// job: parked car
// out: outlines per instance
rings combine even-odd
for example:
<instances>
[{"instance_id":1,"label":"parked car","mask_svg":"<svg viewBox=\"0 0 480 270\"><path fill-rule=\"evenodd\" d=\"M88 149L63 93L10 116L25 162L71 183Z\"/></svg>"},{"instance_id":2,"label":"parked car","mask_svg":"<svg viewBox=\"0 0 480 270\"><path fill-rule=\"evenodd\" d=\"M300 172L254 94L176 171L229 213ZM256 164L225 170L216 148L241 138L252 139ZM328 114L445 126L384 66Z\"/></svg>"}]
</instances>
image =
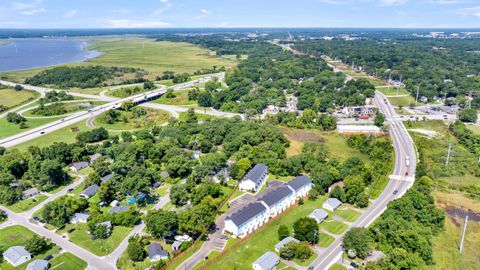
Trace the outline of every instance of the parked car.
<instances>
[{"instance_id":1,"label":"parked car","mask_svg":"<svg viewBox=\"0 0 480 270\"><path fill-rule=\"evenodd\" d=\"M394 195L398 194L398 190L394 190L393 195Z\"/></svg>"},{"instance_id":2,"label":"parked car","mask_svg":"<svg viewBox=\"0 0 480 270\"><path fill-rule=\"evenodd\" d=\"M66 191L69 193L73 191L73 188L70 188Z\"/></svg>"},{"instance_id":3,"label":"parked car","mask_svg":"<svg viewBox=\"0 0 480 270\"><path fill-rule=\"evenodd\" d=\"M44 260L48 261L52 259L54 257L51 255L49 255L45 257Z\"/></svg>"},{"instance_id":4,"label":"parked car","mask_svg":"<svg viewBox=\"0 0 480 270\"><path fill-rule=\"evenodd\" d=\"M74 230L75 232L75 228L70 228L72 229L67 230L67 234L68 232L69 234L73 232Z\"/></svg>"}]
</instances>

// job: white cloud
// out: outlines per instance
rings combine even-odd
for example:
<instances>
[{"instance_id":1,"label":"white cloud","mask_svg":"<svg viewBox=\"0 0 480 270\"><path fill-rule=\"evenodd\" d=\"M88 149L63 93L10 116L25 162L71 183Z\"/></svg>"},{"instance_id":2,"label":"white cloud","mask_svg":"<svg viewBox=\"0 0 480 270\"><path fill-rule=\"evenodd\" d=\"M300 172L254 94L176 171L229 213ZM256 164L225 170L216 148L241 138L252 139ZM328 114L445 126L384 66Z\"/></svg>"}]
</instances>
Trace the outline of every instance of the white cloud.
<instances>
[{"instance_id":1,"label":"white cloud","mask_svg":"<svg viewBox=\"0 0 480 270\"><path fill-rule=\"evenodd\" d=\"M78 10L74 9L72 10L71 10L66 13L65 13L63 17L67 18L71 18L76 16L78 12Z\"/></svg>"},{"instance_id":2,"label":"white cloud","mask_svg":"<svg viewBox=\"0 0 480 270\"><path fill-rule=\"evenodd\" d=\"M41 0L34 0L34 1L26 3L27 2L13 2L13 9L16 10L20 10L31 9L35 7L43 1Z\"/></svg>"},{"instance_id":3,"label":"white cloud","mask_svg":"<svg viewBox=\"0 0 480 270\"><path fill-rule=\"evenodd\" d=\"M338 5L342 5L347 4L348 1L342 0L315 0L318 2L326 4Z\"/></svg>"},{"instance_id":4,"label":"white cloud","mask_svg":"<svg viewBox=\"0 0 480 270\"><path fill-rule=\"evenodd\" d=\"M171 4L167 3L165 7L158 9L153 12L153 15L159 15L163 13L171 7Z\"/></svg>"},{"instance_id":5,"label":"white cloud","mask_svg":"<svg viewBox=\"0 0 480 270\"><path fill-rule=\"evenodd\" d=\"M202 13L194 18L195 19L199 19L207 17L210 13L211 15L211 11L205 9L201 9L200 12Z\"/></svg>"},{"instance_id":6,"label":"white cloud","mask_svg":"<svg viewBox=\"0 0 480 270\"><path fill-rule=\"evenodd\" d=\"M464 1L458 0L433 0L429 1L429 3L434 4L454 4L461 3Z\"/></svg>"},{"instance_id":7,"label":"white cloud","mask_svg":"<svg viewBox=\"0 0 480 270\"><path fill-rule=\"evenodd\" d=\"M170 0L160 0L160 2L165 3L169 1Z\"/></svg>"},{"instance_id":8,"label":"white cloud","mask_svg":"<svg viewBox=\"0 0 480 270\"><path fill-rule=\"evenodd\" d=\"M453 12L462 16L471 16L480 17L480 6L476 6L478 7L465 8L457 9L453 10Z\"/></svg>"},{"instance_id":9,"label":"white cloud","mask_svg":"<svg viewBox=\"0 0 480 270\"><path fill-rule=\"evenodd\" d=\"M211 12L205 9L201 9L201 13L202 13L207 15L211 13Z\"/></svg>"},{"instance_id":10,"label":"white cloud","mask_svg":"<svg viewBox=\"0 0 480 270\"><path fill-rule=\"evenodd\" d=\"M30 15L34 15L39 13L43 13L47 11L45 8L35 8L33 9L29 9L21 11L20 14L30 16Z\"/></svg>"},{"instance_id":11,"label":"white cloud","mask_svg":"<svg viewBox=\"0 0 480 270\"><path fill-rule=\"evenodd\" d=\"M111 28L153 28L164 27L169 25L169 23L163 21L143 20L118 19L116 20L107 20L106 23L106 27Z\"/></svg>"},{"instance_id":12,"label":"white cloud","mask_svg":"<svg viewBox=\"0 0 480 270\"><path fill-rule=\"evenodd\" d=\"M408 2L408 0L380 0L380 4L386 6L398 5L402 5Z\"/></svg>"}]
</instances>

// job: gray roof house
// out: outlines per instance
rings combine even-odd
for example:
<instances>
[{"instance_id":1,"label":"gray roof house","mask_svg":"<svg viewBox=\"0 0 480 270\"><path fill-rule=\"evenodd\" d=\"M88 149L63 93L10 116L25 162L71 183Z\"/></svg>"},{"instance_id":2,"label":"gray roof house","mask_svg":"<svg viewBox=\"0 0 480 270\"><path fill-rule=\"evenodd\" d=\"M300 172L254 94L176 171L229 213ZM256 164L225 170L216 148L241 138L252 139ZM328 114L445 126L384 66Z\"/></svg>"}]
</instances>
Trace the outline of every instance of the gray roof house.
<instances>
[{"instance_id":1,"label":"gray roof house","mask_svg":"<svg viewBox=\"0 0 480 270\"><path fill-rule=\"evenodd\" d=\"M28 264L26 269L29 270L45 270L49 269L49 265L48 261L39 259L33 261Z\"/></svg>"},{"instance_id":2,"label":"gray roof house","mask_svg":"<svg viewBox=\"0 0 480 270\"><path fill-rule=\"evenodd\" d=\"M320 223L327 218L329 214L325 210L321 209L315 209L309 216L309 217L314 219L318 222L316 223Z\"/></svg>"},{"instance_id":3,"label":"gray roof house","mask_svg":"<svg viewBox=\"0 0 480 270\"><path fill-rule=\"evenodd\" d=\"M107 226L105 227L109 230L111 230L112 226L112 225L111 221L106 221L102 222L96 225L100 225Z\"/></svg>"},{"instance_id":4,"label":"gray roof house","mask_svg":"<svg viewBox=\"0 0 480 270\"><path fill-rule=\"evenodd\" d=\"M341 205L341 201L336 198L331 198L327 199L323 204L323 208L327 209L328 210L333 211L339 207Z\"/></svg>"},{"instance_id":5,"label":"gray roof house","mask_svg":"<svg viewBox=\"0 0 480 270\"><path fill-rule=\"evenodd\" d=\"M230 220L238 227L240 227L256 216L267 210L267 209L262 203L258 202L254 203L252 203L234 213L229 217L225 219Z\"/></svg>"},{"instance_id":6,"label":"gray roof house","mask_svg":"<svg viewBox=\"0 0 480 270\"><path fill-rule=\"evenodd\" d=\"M89 198L93 196L99 190L99 186L95 184L88 187L80 193L80 197L81 196L88 199Z\"/></svg>"},{"instance_id":7,"label":"gray roof house","mask_svg":"<svg viewBox=\"0 0 480 270\"><path fill-rule=\"evenodd\" d=\"M103 183L103 182L108 180L114 176L114 174L112 173L109 174L104 176L100 178L100 182Z\"/></svg>"},{"instance_id":8,"label":"gray roof house","mask_svg":"<svg viewBox=\"0 0 480 270\"><path fill-rule=\"evenodd\" d=\"M152 261L166 260L169 256L168 251L165 250L160 244L156 243L151 243L151 244L147 246L148 254L149 259Z\"/></svg>"},{"instance_id":9,"label":"gray roof house","mask_svg":"<svg viewBox=\"0 0 480 270\"><path fill-rule=\"evenodd\" d=\"M76 213L72 216L71 221L71 223L74 224L82 223L86 223L90 215L88 214L90 213Z\"/></svg>"},{"instance_id":10,"label":"gray roof house","mask_svg":"<svg viewBox=\"0 0 480 270\"><path fill-rule=\"evenodd\" d=\"M3 252L3 256L5 260L15 267L31 259L31 254L22 246L12 246Z\"/></svg>"},{"instance_id":11,"label":"gray roof house","mask_svg":"<svg viewBox=\"0 0 480 270\"><path fill-rule=\"evenodd\" d=\"M129 206L116 206L109 210L109 212L110 214L124 212L129 210Z\"/></svg>"},{"instance_id":12,"label":"gray roof house","mask_svg":"<svg viewBox=\"0 0 480 270\"><path fill-rule=\"evenodd\" d=\"M267 252L264 254L253 263L252 266L254 270L273 270L275 267L279 262L279 258L275 253L271 252Z\"/></svg>"},{"instance_id":13,"label":"gray roof house","mask_svg":"<svg viewBox=\"0 0 480 270\"><path fill-rule=\"evenodd\" d=\"M239 186L241 190L246 190L257 191L263 184L268 176L268 168L265 164L261 163L259 163L252 168L244 178L240 184Z\"/></svg>"},{"instance_id":14,"label":"gray roof house","mask_svg":"<svg viewBox=\"0 0 480 270\"><path fill-rule=\"evenodd\" d=\"M301 188L312 184L312 180L307 176L298 176L292 180L289 183L288 181L288 186L289 186L296 191L300 190Z\"/></svg>"},{"instance_id":15,"label":"gray roof house","mask_svg":"<svg viewBox=\"0 0 480 270\"><path fill-rule=\"evenodd\" d=\"M89 165L89 163L84 161L80 161L82 162L76 162L71 164L69 168L71 169L69 170L75 171L75 172L85 168Z\"/></svg>"},{"instance_id":16,"label":"gray roof house","mask_svg":"<svg viewBox=\"0 0 480 270\"><path fill-rule=\"evenodd\" d=\"M275 246L275 251L280 252L280 249L284 247L287 244L291 242L299 243L300 241L290 236L283 239L277 244Z\"/></svg>"},{"instance_id":17,"label":"gray roof house","mask_svg":"<svg viewBox=\"0 0 480 270\"><path fill-rule=\"evenodd\" d=\"M101 153L96 153L92 155L89 157L90 162L93 162L99 158L103 156L102 155Z\"/></svg>"},{"instance_id":18,"label":"gray roof house","mask_svg":"<svg viewBox=\"0 0 480 270\"><path fill-rule=\"evenodd\" d=\"M40 193L38 189L34 187L23 191L22 194L22 199L24 200L34 196Z\"/></svg>"},{"instance_id":19,"label":"gray roof house","mask_svg":"<svg viewBox=\"0 0 480 270\"><path fill-rule=\"evenodd\" d=\"M164 171L160 173L160 176L164 179L171 177L170 176L170 174L166 171Z\"/></svg>"},{"instance_id":20,"label":"gray roof house","mask_svg":"<svg viewBox=\"0 0 480 270\"><path fill-rule=\"evenodd\" d=\"M258 200L258 201L262 201L269 207L271 207L287 198L289 196L293 195L293 192L289 187L285 186L281 186L283 187L276 188L269 191L262 195Z\"/></svg>"}]
</instances>

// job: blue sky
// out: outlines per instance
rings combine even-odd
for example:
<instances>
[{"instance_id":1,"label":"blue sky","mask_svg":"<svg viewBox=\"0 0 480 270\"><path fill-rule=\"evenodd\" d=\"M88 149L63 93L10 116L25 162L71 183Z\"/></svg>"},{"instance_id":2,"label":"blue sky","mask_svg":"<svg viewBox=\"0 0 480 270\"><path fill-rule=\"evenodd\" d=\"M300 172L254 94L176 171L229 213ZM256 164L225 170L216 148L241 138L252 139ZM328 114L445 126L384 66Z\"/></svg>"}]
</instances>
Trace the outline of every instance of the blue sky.
<instances>
[{"instance_id":1,"label":"blue sky","mask_svg":"<svg viewBox=\"0 0 480 270\"><path fill-rule=\"evenodd\" d=\"M0 28L125 28L140 27L144 28L179 27L383 27L416 28L427 27L452 28L459 27L480 28L480 0L202 0L41 0L0 0Z\"/></svg>"}]
</instances>

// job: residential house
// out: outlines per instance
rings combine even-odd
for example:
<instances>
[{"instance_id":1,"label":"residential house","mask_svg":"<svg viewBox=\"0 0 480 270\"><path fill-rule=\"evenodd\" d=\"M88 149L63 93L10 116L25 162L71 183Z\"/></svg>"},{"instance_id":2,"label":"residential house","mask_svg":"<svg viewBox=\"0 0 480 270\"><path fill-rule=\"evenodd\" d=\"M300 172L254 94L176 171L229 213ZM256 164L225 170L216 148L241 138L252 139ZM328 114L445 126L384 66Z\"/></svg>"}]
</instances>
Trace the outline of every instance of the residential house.
<instances>
[{"instance_id":1,"label":"residential house","mask_svg":"<svg viewBox=\"0 0 480 270\"><path fill-rule=\"evenodd\" d=\"M3 258L8 262L15 267L16 267L30 260L31 258L31 254L22 246L12 246L3 252Z\"/></svg>"},{"instance_id":2,"label":"residential house","mask_svg":"<svg viewBox=\"0 0 480 270\"><path fill-rule=\"evenodd\" d=\"M192 156L193 159L199 159L200 157L201 152L198 150L194 150Z\"/></svg>"},{"instance_id":3,"label":"residential house","mask_svg":"<svg viewBox=\"0 0 480 270\"><path fill-rule=\"evenodd\" d=\"M28 264L26 269L29 270L47 270L49 269L49 265L48 261L44 260L43 260L38 259L33 261Z\"/></svg>"},{"instance_id":4,"label":"residential house","mask_svg":"<svg viewBox=\"0 0 480 270\"><path fill-rule=\"evenodd\" d=\"M255 165L248 173L239 185L240 190L244 190L256 192L264 183L268 177L268 167L264 164L260 163L260 164Z\"/></svg>"},{"instance_id":5,"label":"residential house","mask_svg":"<svg viewBox=\"0 0 480 270\"><path fill-rule=\"evenodd\" d=\"M279 264L280 260L278 256L275 253L271 252L267 252L264 254L253 263L252 266L254 270L273 270Z\"/></svg>"},{"instance_id":6,"label":"residential house","mask_svg":"<svg viewBox=\"0 0 480 270\"><path fill-rule=\"evenodd\" d=\"M323 204L323 208L324 208L330 211L334 211L335 210L342 204L341 201L336 198L328 198Z\"/></svg>"},{"instance_id":7,"label":"residential house","mask_svg":"<svg viewBox=\"0 0 480 270\"><path fill-rule=\"evenodd\" d=\"M100 182L102 183L108 180L114 176L114 173L109 173L111 174L108 174L100 178Z\"/></svg>"},{"instance_id":8,"label":"residential house","mask_svg":"<svg viewBox=\"0 0 480 270\"><path fill-rule=\"evenodd\" d=\"M100 153L96 153L92 155L89 157L89 159L90 163L94 162L96 160L101 157L102 157L102 154Z\"/></svg>"},{"instance_id":9,"label":"residential house","mask_svg":"<svg viewBox=\"0 0 480 270\"><path fill-rule=\"evenodd\" d=\"M269 218L272 218L284 211L290 206L294 204L295 200L294 191L290 187L283 185L285 186L278 187L265 192L258 200L260 202L267 208Z\"/></svg>"},{"instance_id":10,"label":"residential house","mask_svg":"<svg viewBox=\"0 0 480 270\"><path fill-rule=\"evenodd\" d=\"M308 195L309 191L311 190L313 186L312 181L308 176L298 176L286 184L295 192L295 196L298 200L298 198L302 198Z\"/></svg>"},{"instance_id":11,"label":"residential house","mask_svg":"<svg viewBox=\"0 0 480 270\"><path fill-rule=\"evenodd\" d=\"M99 186L95 184L88 187L80 193L80 196L86 198L86 199L90 198L95 195L98 190L99 190Z\"/></svg>"},{"instance_id":12,"label":"residential house","mask_svg":"<svg viewBox=\"0 0 480 270\"><path fill-rule=\"evenodd\" d=\"M148 256L151 261L154 261L165 260L169 258L168 250L167 252L160 244L156 243L151 243L151 244L147 246L148 254Z\"/></svg>"},{"instance_id":13,"label":"residential house","mask_svg":"<svg viewBox=\"0 0 480 270\"><path fill-rule=\"evenodd\" d=\"M40 193L38 189L36 188L31 188L29 189L28 189L22 192L22 200L24 200L32 197Z\"/></svg>"},{"instance_id":14,"label":"residential house","mask_svg":"<svg viewBox=\"0 0 480 270\"><path fill-rule=\"evenodd\" d=\"M329 214L325 210L321 209L316 209L307 217L314 219L319 223L323 222L328 216Z\"/></svg>"},{"instance_id":15,"label":"residential house","mask_svg":"<svg viewBox=\"0 0 480 270\"><path fill-rule=\"evenodd\" d=\"M76 213L72 216L71 221L72 224L85 223L87 222L90 215L88 214L90 213Z\"/></svg>"},{"instance_id":16,"label":"residential house","mask_svg":"<svg viewBox=\"0 0 480 270\"><path fill-rule=\"evenodd\" d=\"M109 210L109 212L110 214L124 212L129 210L129 206L116 206Z\"/></svg>"},{"instance_id":17,"label":"residential house","mask_svg":"<svg viewBox=\"0 0 480 270\"><path fill-rule=\"evenodd\" d=\"M170 177L170 174L166 171L164 171L160 173L160 176L164 179L166 179Z\"/></svg>"},{"instance_id":18,"label":"residential house","mask_svg":"<svg viewBox=\"0 0 480 270\"><path fill-rule=\"evenodd\" d=\"M268 218L268 213L267 208L263 203L259 202L255 202L250 204L245 207L234 213L230 216L225 219L225 231L229 232L235 237L241 238L247 235L255 230L267 222Z\"/></svg>"},{"instance_id":19,"label":"residential house","mask_svg":"<svg viewBox=\"0 0 480 270\"><path fill-rule=\"evenodd\" d=\"M333 184L330 187L329 185L328 192L328 193L332 192L335 187L339 187L343 189L345 188L345 185L343 181L338 181L340 182L337 182Z\"/></svg>"},{"instance_id":20,"label":"residential house","mask_svg":"<svg viewBox=\"0 0 480 270\"><path fill-rule=\"evenodd\" d=\"M189 235L185 234L181 235L178 235L174 236L174 239L177 241L184 242L188 242L194 240Z\"/></svg>"},{"instance_id":21,"label":"residential house","mask_svg":"<svg viewBox=\"0 0 480 270\"><path fill-rule=\"evenodd\" d=\"M76 162L71 164L69 168L72 171L77 172L87 167L88 167L89 163L84 161L80 161L82 162Z\"/></svg>"},{"instance_id":22,"label":"residential house","mask_svg":"<svg viewBox=\"0 0 480 270\"><path fill-rule=\"evenodd\" d=\"M280 249L284 247L287 244L292 242L297 243L301 242L300 241L290 236L283 239L277 244L275 246L275 250L276 252L280 252Z\"/></svg>"},{"instance_id":23,"label":"residential house","mask_svg":"<svg viewBox=\"0 0 480 270\"><path fill-rule=\"evenodd\" d=\"M115 207L119 205L119 201L117 200L113 200L110 204L111 207Z\"/></svg>"},{"instance_id":24,"label":"residential house","mask_svg":"<svg viewBox=\"0 0 480 270\"><path fill-rule=\"evenodd\" d=\"M112 225L111 221L107 221L99 223L98 222L97 226L101 225L106 227L106 228L108 232L108 234L111 234L112 226Z\"/></svg>"}]
</instances>

